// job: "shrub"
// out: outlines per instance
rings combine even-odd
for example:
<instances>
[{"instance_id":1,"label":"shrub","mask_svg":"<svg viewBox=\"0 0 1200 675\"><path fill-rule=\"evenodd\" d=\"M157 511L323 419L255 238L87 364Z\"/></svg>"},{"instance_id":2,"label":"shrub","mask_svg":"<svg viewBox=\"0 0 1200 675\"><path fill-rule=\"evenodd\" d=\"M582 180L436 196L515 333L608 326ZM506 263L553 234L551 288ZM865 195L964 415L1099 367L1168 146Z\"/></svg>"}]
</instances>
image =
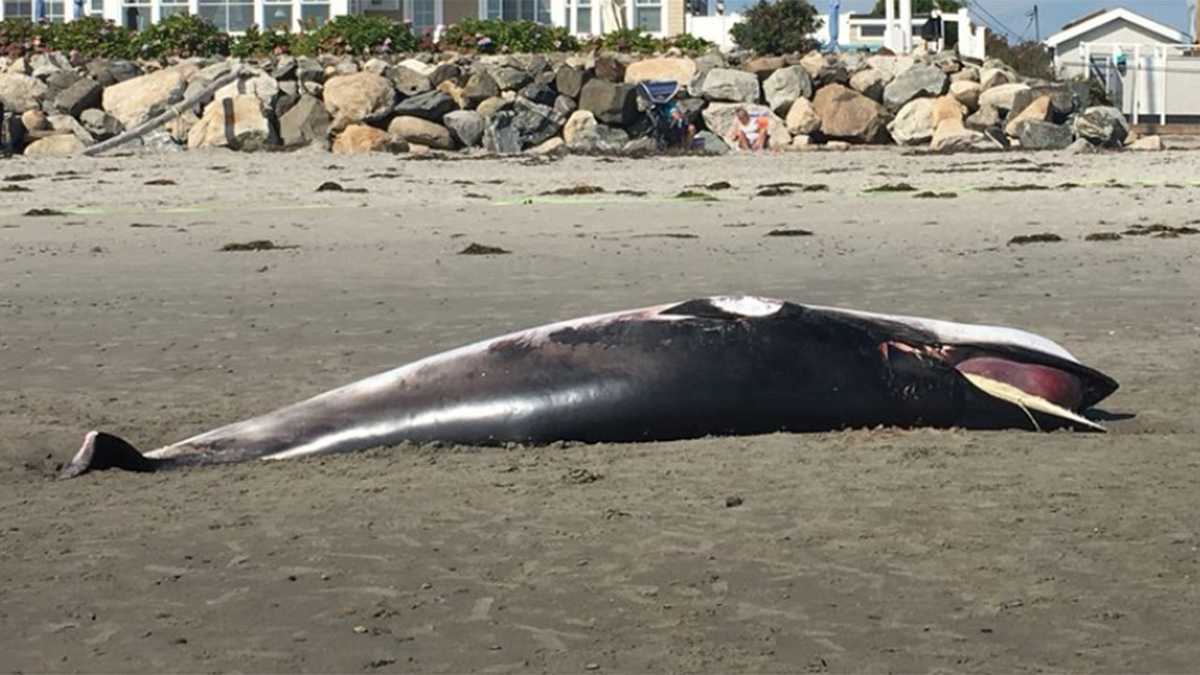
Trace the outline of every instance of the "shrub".
<instances>
[{"instance_id":1,"label":"shrub","mask_svg":"<svg viewBox=\"0 0 1200 675\"><path fill-rule=\"evenodd\" d=\"M0 55L17 58L40 47L40 40L36 25L26 19L7 19L0 22Z\"/></svg>"},{"instance_id":2,"label":"shrub","mask_svg":"<svg viewBox=\"0 0 1200 675\"><path fill-rule=\"evenodd\" d=\"M310 26L303 32L292 37L290 52L303 55L334 54L368 55L416 51L419 42L406 24L398 23L383 17L345 15L337 17L314 29Z\"/></svg>"},{"instance_id":3,"label":"shrub","mask_svg":"<svg viewBox=\"0 0 1200 675\"><path fill-rule=\"evenodd\" d=\"M665 49L676 48L688 55L697 55L706 53L712 50L716 45L710 41L687 33L685 33L665 39L663 45Z\"/></svg>"},{"instance_id":4,"label":"shrub","mask_svg":"<svg viewBox=\"0 0 1200 675\"><path fill-rule=\"evenodd\" d=\"M184 57L228 55L231 40L229 35L223 32L207 19L193 15L177 14L168 17L149 27L135 36L134 40L138 53L142 58L161 59L168 57Z\"/></svg>"},{"instance_id":5,"label":"shrub","mask_svg":"<svg viewBox=\"0 0 1200 675\"><path fill-rule=\"evenodd\" d=\"M135 43L136 35L133 31L118 26L112 22L98 17L83 17L71 22L45 23L38 26L42 47L49 50L67 53L74 51L85 57L130 58L137 56L138 47Z\"/></svg>"},{"instance_id":6,"label":"shrub","mask_svg":"<svg viewBox=\"0 0 1200 675\"><path fill-rule=\"evenodd\" d=\"M230 47L230 55L239 58L261 57L288 53L292 51L295 36L286 31L277 31L271 28L264 30L252 25L240 36L234 38Z\"/></svg>"},{"instance_id":7,"label":"shrub","mask_svg":"<svg viewBox=\"0 0 1200 675\"><path fill-rule=\"evenodd\" d=\"M580 47L578 40L572 36L566 28L542 25L532 21L513 21L466 19L448 27L442 37L440 46L462 51L488 53L540 53L560 51L577 51Z\"/></svg>"},{"instance_id":8,"label":"shrub","mask_svg":"<svg viewBox=\"0 0 1200 675\"><path fill-rule=\"evenodd\" d=\"M663 46L662 41L637 29L631 28L623 28L606 33L594 39L590 43L592 47L611 51L646 54L654 53L662 50Z\"/></svg>"},{"instance_id":9,"label":"shrub","mask_svg":"<svg viewBox=\"0 0 1200 675\"><path fill-rule=\"evenodd\" d=\"M760 1L745 11L745 19L734 26L730 32L736 44L740 47L761 54L805 53L817 47L817 42L810 36L822 25L815 9L805 0L778 0L774 2Z\"/></svg>"},{"instance_id":10,"label":"shrub","mask_svg":"<svg viewBox=\"0 0 1200 675\"><path fill-rule=\"evenodd\" d=\"M1032 41L1021 42L1014 45L1009 43L1005 38L989 32L986 39L986 48L989 58L997 59L1007 64L1020 74L1026 76L1040 79L1053 80L1056 76L1053 63L1053 58L1049 50L1043 43Z\"/></svg>"}]
</instances>

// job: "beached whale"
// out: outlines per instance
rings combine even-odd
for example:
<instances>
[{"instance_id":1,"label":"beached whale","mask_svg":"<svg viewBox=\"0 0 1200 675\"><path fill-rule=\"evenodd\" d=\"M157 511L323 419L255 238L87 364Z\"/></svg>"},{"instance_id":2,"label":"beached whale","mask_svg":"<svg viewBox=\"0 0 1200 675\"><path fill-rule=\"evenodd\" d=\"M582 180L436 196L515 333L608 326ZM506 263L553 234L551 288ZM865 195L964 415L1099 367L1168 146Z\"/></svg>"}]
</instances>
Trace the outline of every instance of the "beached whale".
<instances>
[{"instance_id":1,"label":"beached whale","mask_svg":"<svg viewBox=\"0 0 1200 675\"><path fill-rule=\"evenodd\" d=\"M65 478L103 467L150 470L176 466L290 458L363 449L408 441L470 444L645 441L778 432L807 432L878 426L1103 430L1081 413L1117 389L1115 380L1086 366L1053 341L1021 330L847 310L744 296L706 298L567 321L518 332L432 356L260 416L237 422L143 454L117 436L92 431L62 474Z\"/></svg>"}]
</instances>

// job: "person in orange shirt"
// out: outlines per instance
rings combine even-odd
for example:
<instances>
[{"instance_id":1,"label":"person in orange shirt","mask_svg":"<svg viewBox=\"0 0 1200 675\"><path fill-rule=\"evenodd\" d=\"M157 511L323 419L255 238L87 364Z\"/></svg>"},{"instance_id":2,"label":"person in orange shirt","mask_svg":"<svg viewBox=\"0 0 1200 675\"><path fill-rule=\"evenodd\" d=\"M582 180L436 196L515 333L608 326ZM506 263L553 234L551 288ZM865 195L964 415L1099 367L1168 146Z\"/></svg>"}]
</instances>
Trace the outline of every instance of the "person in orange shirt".
<instances>
[{"instance_id":1,"label":"person in orange shirt","mask_svg":"<svg viewBox=\"0 0 1200 675\"><path fill-rule=\"evenodd\" d=\"M739 107L735 111L734 124L727 139L739 148L745 150L759 151L768 148L769 137L768 128L770 119L765 115L758 115L752 116L743 108Z\"/></svg>"}]
</instances>

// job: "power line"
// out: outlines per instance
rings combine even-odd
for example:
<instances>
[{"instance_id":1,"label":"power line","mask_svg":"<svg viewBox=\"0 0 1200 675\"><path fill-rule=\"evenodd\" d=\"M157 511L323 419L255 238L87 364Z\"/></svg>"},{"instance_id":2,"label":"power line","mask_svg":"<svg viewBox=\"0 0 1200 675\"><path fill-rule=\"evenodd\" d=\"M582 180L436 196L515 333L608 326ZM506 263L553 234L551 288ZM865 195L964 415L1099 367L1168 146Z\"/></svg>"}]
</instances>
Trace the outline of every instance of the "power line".
<instances>
[{"instance_id":1,"label":"power line","mask_svg":"<svg viewBox=\"0 0 1200 675\"><path fill-rule=\"evenodd\" d=\"M1020 36L1017 32L1013 30L984 7L979 0L964 0L965 4L975 9L985 17L984 21L991 27L994 32L1004 33L1014 38L1019 38ZM999 25L999 30L995 27Z\"/></svg>"}]
</instances>

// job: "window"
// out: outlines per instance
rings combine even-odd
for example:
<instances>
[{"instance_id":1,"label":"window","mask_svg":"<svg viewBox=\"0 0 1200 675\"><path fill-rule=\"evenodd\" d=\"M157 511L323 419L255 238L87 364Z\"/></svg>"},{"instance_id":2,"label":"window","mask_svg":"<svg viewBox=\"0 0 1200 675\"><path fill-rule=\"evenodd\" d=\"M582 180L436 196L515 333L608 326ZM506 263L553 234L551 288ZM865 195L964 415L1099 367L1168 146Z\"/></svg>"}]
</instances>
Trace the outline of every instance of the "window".
<instances>
[{"instance_id":1,"label":"window","mask_svg":"<svg viewBox=\"0 0 1200 675\"><path fill-rule=\"evenodd\" d=\"M634 0L634 27L639 30L654 33L658 33L662 32L662 7L661 0Z\"/></svg>"},{"instance_id":2,"label":"window","mask_svg":"<svg viewBox=\"0 0 1200 675\"><path fill-rule=\"evenodd\" d=\"M146 30L151 25L151 9L149 0L125 0L122 5L122 25L127 28L138 31Z\"/></svg>"},{"instance_id":3,"label":"window","mask_svg":"<svg viewBox=\"0 0 1200 675\"><path fill-rule=\"evenodd\" d=\"M591 0L564 0L565 15L564 24L574 34L591 34L591 15L592 11L591 4Z\"/></svg>"},{"instance_id":4,"label":"window","mask_svg":"<svg viewBox=\"0 0 1200 675\"><path fill-rule=\"evenodd\" d=\"M414 33L419 35L423 33L427 30L433 30L437 24L435 0L411 0L412 11L411 26Z\"/></svg>"},{"instance_id":5,"label":"window","mask_svg":"<svg viewBox=\"0 0 1200 675\"><path fill-rule=\"evenodd\" d=\"M250 0L199 0L199 16L208 19L218 28L226 32L237 33L243 32L250 26L254 24L254 3Z\"/></svg>"},{"instance_id":6,"label":"window","mask_svg":"<svg viewBox=\"0 0 1200 675\"><path fill-rule=\"evenodd\" d=\"M87 13L91 16L102 17L104 9L103 4L103 0L89 0Z\"/></svg>"},{"instance_id":7,"label":"window","mask_svg":"<svg viewBox=\"0 0 1200 675\"><path fill-rule=\"evenodd\" d=\"M862 25L859 30L861 38L881 38L885 36L886 27L881 25Z\"/></svg>"},{"instance_id":8,"label":"window","mask_svg":"<svg viewBox=\"0 0 1200 675\"><path fill-rule=\"evenodd\" d=\"M301 20L303 28L313 28L321 26L329 20L330 16L330 6L328 2L312 2L308 0L303 0L301 6Z\"/></svg>"},{"instance_id":9,"label":"window","mask_svg":"<svg viewBox=\"0 0 1200 675\"><path fill-rule=\"evenodd\" d=\"M64 11L64 4L63 0L47 0L44 5L44 10L45 14L44 18L52 22L62 22L65 20Z\"/></svg>"},{"instance_id":10,"label":"window","mask_svg":"<svg viewBox=\"0 0 1200 675\"><path fill-rule=\"evenodd\" d=\"M186 0L161 0L160 9L160 20L173 15L185 15L189 13L188 8L188 4Z\"/></svg>"},{"instance_id":11,"label":"window","mask_svg":"<svg viewBox=\"0 0 1200 675\"><path fill-rule=\"evenodd\" d=\"M293 11L291 2L281 3L276 1L268 0L264 3L263 12L263 20L264 28L272 28L278 30L291 31L293 22Z\"/></svg>"},{"instance_id":12,"label":"window","mask_svg":"<svg viewBox=\"0 0 1200 675\"><path fill-rule=\"evenodd\" d=\"M487 0L486 18L491 19L516 20L530 20L547 25L551 23L550 0Z\"/></svg>"},{"instance_id":13,"label":"window","mask_svg":"<svg viewBox=\"0 0 1200 675\"><path fill-rule=\"evenodd\" d=\"M33 13L33 4L32 0L4 0L4 17L8 19L21 18L25 18L32 19Z\"/></svg>"}]
</instances>

